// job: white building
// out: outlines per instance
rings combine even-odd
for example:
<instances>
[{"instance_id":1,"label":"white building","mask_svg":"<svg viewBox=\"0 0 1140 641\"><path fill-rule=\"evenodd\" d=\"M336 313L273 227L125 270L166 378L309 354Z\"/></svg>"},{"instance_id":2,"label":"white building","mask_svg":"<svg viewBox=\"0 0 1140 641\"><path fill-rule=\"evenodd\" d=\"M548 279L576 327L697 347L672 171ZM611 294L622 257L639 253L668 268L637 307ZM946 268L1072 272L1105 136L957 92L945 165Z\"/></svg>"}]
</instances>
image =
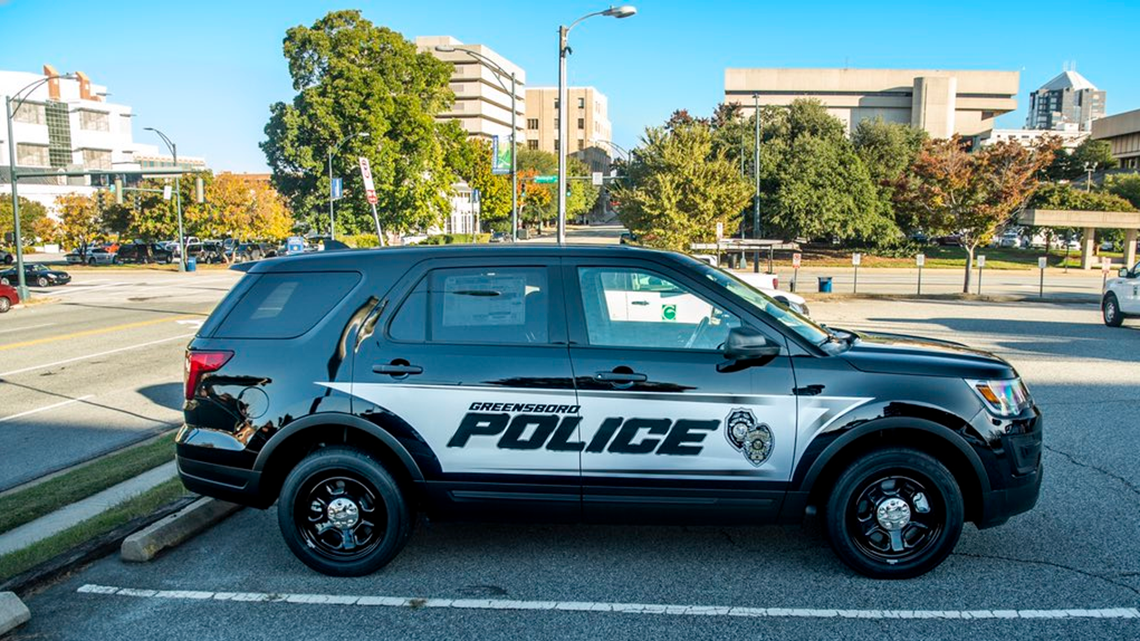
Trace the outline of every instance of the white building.
<instances>
[{"instance_id":1,"label":"white building","mask_svg":"<svg viewBox=\"0 0 1140 641\"><path fill-rule=\"evenodd\" d=\"M140 169L139 161L145 159L151 167L173 167L172 158L154 146L133 142L131 106L106 102L107 87L93 84L83 72L77 72L74 79L52 79L21 95L27 99L13 106L13 130L16 152L16 166L23 172L59 170L75 171L110 170L132 171ZM20 178L19 196L42 203L52 212L57 195L76 192L90 194L95 191L86 177ZM40 80L60 75L51 65L44 65L42 74L13 71L0 71L0 96L7 97ZM11 194L9 146L6 126L0 126L0 193ZM180 157L179 164L189 168L205 168L205 162L202 158Z\"/></svg>"},{"instance_id":2,"label":"white building","mask_svg":"<svg viewBox=\"0 0 1140 641\"><path fill-rule=\"evenodd\" d=\"M1054 137L1061 141L1062 148L1070 150L1075 149L1086 138L1091 134L1087 131L1081 131L1074 125L1068 125L1064 128L1057 130L1003 129L993 129L974 138L977 146L987 146L999 142L1015 142L1027 147L1034 147L1045 137Z\"/></svg>"},{"instance_id":3,"label":"white building","mask_svg":"<svg viewBox=\"0 0 1140 641\"><path fill-rule=\"evenodd\" d=\"M430 52L433 56L455 66L449 84L456 99L450 109L439 116L439 120L456 120L470 135L488 139L492 136L499 136L501 144L508 144L511 128L511 92L504 89L511 86L510 73L515 75L515 114L516 136L521 146L524 139L526 74L523 69L485 45L477 44L468 45L451 36L419 36L414 39L417 49L422 52ZM502 68L508 75L497 79L493 67L484 60L465 53L463 49L470 50ZM438 51L437 47L456 50Z\"/></svg>"}]
</instances>

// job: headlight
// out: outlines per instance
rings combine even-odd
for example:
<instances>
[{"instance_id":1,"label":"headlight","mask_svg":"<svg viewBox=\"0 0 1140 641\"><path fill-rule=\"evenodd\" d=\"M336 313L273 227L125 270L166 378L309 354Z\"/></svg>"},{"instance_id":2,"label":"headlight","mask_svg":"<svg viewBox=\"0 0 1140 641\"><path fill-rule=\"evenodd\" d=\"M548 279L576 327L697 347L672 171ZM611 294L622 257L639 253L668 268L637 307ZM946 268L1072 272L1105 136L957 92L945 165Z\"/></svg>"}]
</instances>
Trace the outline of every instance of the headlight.
<instances>
[{"instance_id":1,"label":"headlight","mask_svg":"<svg viewBox=\"0 0 1140 641\"><path fill-rule=\"evenodd\" d=\"M1016 416L1031 405L1030 396L1026 387L1019 378L1002 380L970 380L966 381L982 400L990 412L1001 417L1007 417Z\"/></svg>"}]
</instances>

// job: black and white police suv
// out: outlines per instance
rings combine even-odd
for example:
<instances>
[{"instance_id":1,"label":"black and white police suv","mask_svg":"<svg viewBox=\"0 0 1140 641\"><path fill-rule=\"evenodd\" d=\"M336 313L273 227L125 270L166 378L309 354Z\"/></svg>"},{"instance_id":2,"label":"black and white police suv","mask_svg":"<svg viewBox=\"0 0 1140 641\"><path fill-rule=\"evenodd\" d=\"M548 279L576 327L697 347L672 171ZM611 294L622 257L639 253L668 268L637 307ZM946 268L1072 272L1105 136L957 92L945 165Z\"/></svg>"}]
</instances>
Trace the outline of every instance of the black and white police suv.
<instances>
[{"instance_id":1,"label":"black and white police suv","mask_svg":"<svg viewBox=\"0 0 1140 641\"><path fill-rule=\"evenodd\" d=\"M437 519L719 524L794 523L819 510L836 553L853 569L873 577L904 579L936 567L954 548L966 520L990 528L1035 505L1041 481L1042 418L1012 365L995 356L945 341L826 328L798 315L728 274L684 255L627 247L494 245L327 252L240 265L247 273L201 328L186 354L185 423L177 438L178 467L187 488L261 509L277 502L280 528L292 552L313 569L330 575L361 576L390 563L407 541L418 512Z\"/></svg>"}]
</instances>

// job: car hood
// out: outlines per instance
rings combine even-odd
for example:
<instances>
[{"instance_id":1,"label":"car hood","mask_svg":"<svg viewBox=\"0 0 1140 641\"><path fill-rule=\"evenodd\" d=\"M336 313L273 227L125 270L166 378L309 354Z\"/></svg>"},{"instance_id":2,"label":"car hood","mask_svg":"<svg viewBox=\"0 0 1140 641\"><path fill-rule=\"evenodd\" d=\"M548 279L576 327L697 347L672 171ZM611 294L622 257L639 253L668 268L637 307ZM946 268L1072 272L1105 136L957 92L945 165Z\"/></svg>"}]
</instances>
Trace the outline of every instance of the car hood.
<instances>
[{"instance_id":1,"label":"car hood","mask_svg":"<svg viewBox=\"0 0 1140 641\"><path fill-rule=\"evenodd\" d=\"M856 339L842 357L859 370L873 373L982 379L1006 379L1016 377L1017 373L1011 364L996 355L953 342L908 335L854 331Z\"/></svg>"}]
</instances>

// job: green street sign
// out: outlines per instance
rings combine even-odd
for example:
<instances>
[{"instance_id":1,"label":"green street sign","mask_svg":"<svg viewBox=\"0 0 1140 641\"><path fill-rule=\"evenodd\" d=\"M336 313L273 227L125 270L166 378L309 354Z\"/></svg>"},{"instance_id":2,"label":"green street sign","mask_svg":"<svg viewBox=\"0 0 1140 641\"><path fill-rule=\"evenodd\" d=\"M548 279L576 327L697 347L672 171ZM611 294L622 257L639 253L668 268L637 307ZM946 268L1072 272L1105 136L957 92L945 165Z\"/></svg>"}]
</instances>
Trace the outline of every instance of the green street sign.
<instances>
[{"instance_id":1,"label":"green street sign","mask_svg":"<svg viewBox=\"0 0 1140 641\"><path fill-rule=\"evenodd\" d=\"M669 304L667 305L662 305L662 319L667 321L671 321L676 320L676 304Z\"/></svg>"},{"instance_id":2,"label":"green street sign","mask_svg":"<svg viewBox=\"0 0 1140 641\"><path fill-rule=\"evenodd\" d=\"M538 184L542 184L557 183L557 176L555 175L553 176L536 176L533 181Z\"/></svg>"}]
</instances>

